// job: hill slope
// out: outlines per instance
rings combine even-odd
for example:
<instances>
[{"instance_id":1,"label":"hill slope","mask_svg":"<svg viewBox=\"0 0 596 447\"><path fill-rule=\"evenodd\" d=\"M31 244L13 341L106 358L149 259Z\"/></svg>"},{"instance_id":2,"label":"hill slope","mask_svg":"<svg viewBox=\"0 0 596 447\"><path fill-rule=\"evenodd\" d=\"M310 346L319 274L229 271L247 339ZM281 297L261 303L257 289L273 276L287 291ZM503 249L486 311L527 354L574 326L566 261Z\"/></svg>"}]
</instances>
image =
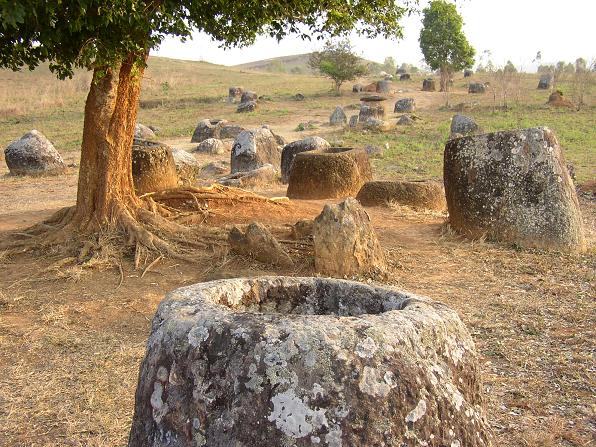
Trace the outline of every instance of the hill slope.
<instances>
[{"instance_id":1,"label":"hill slope","mask_svg":"<svg viewBox=\"0 0 596 447\"><path fill-rule=\"evenodd\" d=\"M312 73L312 71L308 64L309 57L311 53L305 53L260 60L233 66L235 68L246 70L250 70L270 72L290 73L301 74L301 73L308 74ZM369 65L371 72L376 72L380 69L381 64L369 60L363 59L361 60Z\"/></svg>"}]
</instances>

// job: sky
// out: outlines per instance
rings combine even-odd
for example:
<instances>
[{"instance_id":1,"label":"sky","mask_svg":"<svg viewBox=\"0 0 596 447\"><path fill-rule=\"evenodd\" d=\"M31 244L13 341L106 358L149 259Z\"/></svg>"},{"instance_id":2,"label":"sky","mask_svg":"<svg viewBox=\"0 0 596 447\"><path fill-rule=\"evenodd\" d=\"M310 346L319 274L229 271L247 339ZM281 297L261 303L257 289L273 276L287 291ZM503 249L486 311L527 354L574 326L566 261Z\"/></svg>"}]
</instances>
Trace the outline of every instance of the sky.
<instances>
[{"instance_id":1,"label":"sky","mask_svg":"<svg viewBox=\"0 0 596 447\"><path fill-rule=\"evenodd\" d=\"M464 20L464 31L468 39L477 52L477 58L485 50L490 50L493 62L501 66L509 59L519 68L530 71L537 66L532 62L539 50L542 54L542 63L552 63L561 60L573 62L580 56L588 60L596 59L596 26L593 21L596 16L596 0L456 0L456 5ZM289 37L279 42L270 38L260 37L252 46L227 50L219 49L219 44L203 33L195 33L192 40L184 43L169 37L153 55L188 60L200 60L225 65L235 65L258 60L314 51L321 47L321 41L304 41L295 37ZM416 15L403 19L404 36L403 40L369 39L355 35L349 37L357 53L367 59L380 62L390 55L399 63L406 62L421 66L422 54L419 49L418 38L421 26L421 15ZM420 4L423 8L429 1L421 0Z\"/></svg>"}]
</instances>

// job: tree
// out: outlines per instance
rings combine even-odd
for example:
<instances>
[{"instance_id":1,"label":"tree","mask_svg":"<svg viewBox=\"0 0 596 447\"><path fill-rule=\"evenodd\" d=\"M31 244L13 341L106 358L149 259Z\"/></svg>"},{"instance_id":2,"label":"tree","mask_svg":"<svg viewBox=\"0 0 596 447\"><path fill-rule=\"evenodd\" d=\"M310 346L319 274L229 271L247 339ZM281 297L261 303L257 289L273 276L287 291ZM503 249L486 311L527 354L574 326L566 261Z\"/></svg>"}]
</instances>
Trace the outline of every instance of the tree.
<instances>
[{"instance_id":1,"label":"tree","mask_svg":"<svg viewBox=\"0 0 596 447\"><path fill-rule=\"evenodd\" d=\"M340 87L346 81L353 80L367 73L368 67L363 63L361 58L355 54L349 40L345 39L335 42L330 40L326 42L324 48L320 51L311 53L309 60L309 66L328 78L332 79L336 93L340 95Z\"/></svg>"},{"instance_id":2,"label":"tree","mask_svg":"<svg viewBox=\"0 0 596 447\"><path fill-rule=\"evenodd\" d=\"M389 74L394 74L396 70L396 63L394 58L392 57L386 57L383 64L383 71L384 71Z\"/></svg>"},{"instance_id":3,"label":"tree","mask_svg":"<svg viewBox=\"0 0 596 447\"><path fill-rule=\"evenodd\" d=\"M585 104L585 94L590 85L594 83L594 69L596 66L596 61L589 64L584 58L579 58L575 61L574 72L572 78L572 95L577 105L577 109L580 110Z\"/></svg>"},{"instance_id":4,"label":"tree","mask_svg":"<svg viewBox=\"0 0 596 447\"><path fill-rule=\"evenodd\" d=\"M462 30L463 21L454 4L448 3L444 0L433 0L423 11L423 27L420 33L419 41L422 52L427 63L433 70L439 70L441 75L441 91L447 91L449 86L449 80L453 72L473 67L475 50L468 42Z\"/></svg>"},{"instance_id":5,"label":"tree","mask_svg":"<svg viewBox=\"0 0 596 447\"><path fill-rule=\"evenodd\" d=\"M187 40L195 30L204 32L226 47L252 44L257 35L264 34L280 39L291 33L307 38L348 34L357 24L359 33L371 36L399 37L403 34L398 20L410 11L410 0L405 0L399 5L392 0L330 0L323 3L304 0L265 0L256 4L233 0L223 2L182 0L112 0L108 2L97 0L48 1L44 0L0 0L0 67L18 70L25 66L31 70L45 61L60 80L71 76L77 68L93 70L92 81L86 102L76 205L58 213L40 227L29 230L38 242L59 243L72 238L74 232L85 240L107 228L124 230L133 246L142 246L171 253L171 245L157 233L172 235L182 227L166 219L173 213L149 197L139 197L134 193L131 161L132 145L142 78L149 52L160 44L168 34Z\"/></svg>"}]
</instances>

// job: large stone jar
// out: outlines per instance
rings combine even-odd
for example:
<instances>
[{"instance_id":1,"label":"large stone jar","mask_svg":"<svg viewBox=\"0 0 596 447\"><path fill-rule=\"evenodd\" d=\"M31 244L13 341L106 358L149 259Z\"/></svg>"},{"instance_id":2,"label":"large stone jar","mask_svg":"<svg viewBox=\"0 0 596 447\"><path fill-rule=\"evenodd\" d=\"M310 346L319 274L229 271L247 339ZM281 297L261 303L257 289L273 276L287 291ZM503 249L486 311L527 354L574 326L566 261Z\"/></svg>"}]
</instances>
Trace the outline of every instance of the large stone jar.
<instances>
[{"instance_id":1,"label":"large stone jar","mask_svg":"<svg viewBox=\"0 0 596 447\"><path fill-rule=\"evenodd\" d=\"M251 279L228 279L193 285L170 292L161 304L154 319L145 357L141 367L129 447L254 446L451 446L470 447L490 445L489 432L482 411L478 360L471 337L455 312L438 302L390 288L380 288L342 280L315 278L263 277Z\"/></svg>"}]
</instances>

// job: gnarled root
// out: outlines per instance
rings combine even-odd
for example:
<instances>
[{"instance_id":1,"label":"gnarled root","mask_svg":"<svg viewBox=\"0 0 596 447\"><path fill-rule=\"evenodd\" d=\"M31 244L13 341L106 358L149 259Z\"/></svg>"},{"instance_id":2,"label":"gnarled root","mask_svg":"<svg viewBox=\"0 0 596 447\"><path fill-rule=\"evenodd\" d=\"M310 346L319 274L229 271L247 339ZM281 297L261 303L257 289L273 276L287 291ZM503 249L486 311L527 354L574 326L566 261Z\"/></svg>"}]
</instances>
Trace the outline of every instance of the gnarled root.
<instances>
[{"instance_id":1,"label":"gnarled root","mask_svg":"<svg viewBox=\"0 0 596 447\"><path fill-rule=\"evenodd\" d=\"M89 215L82 219L77 213L76 207L63 208L45 221L21 232L15 232L0 243L0 249L17 252L50 248L54 251L63 251L65 255L81 263L90 262L99 252L124 254L123 247L134 249L136 267L146 264L153 253L156 257L163 256L194 262L204 258L206 250L211 251L217 246L227 245L227 233L224 229L203 225L209 212L209 203L220 202L230 204L239 203L270 204L274 206L286 206L283 202L267 198L239 189L215 185L207 188L187 187L147 194L140 197L136 207L120 203L115 204L110 218L101 223ZM118 249L106 250L106 243L118 245ZM114 265L120 266L120 260L115 258Z\"/></svg>"}]
</instances>

